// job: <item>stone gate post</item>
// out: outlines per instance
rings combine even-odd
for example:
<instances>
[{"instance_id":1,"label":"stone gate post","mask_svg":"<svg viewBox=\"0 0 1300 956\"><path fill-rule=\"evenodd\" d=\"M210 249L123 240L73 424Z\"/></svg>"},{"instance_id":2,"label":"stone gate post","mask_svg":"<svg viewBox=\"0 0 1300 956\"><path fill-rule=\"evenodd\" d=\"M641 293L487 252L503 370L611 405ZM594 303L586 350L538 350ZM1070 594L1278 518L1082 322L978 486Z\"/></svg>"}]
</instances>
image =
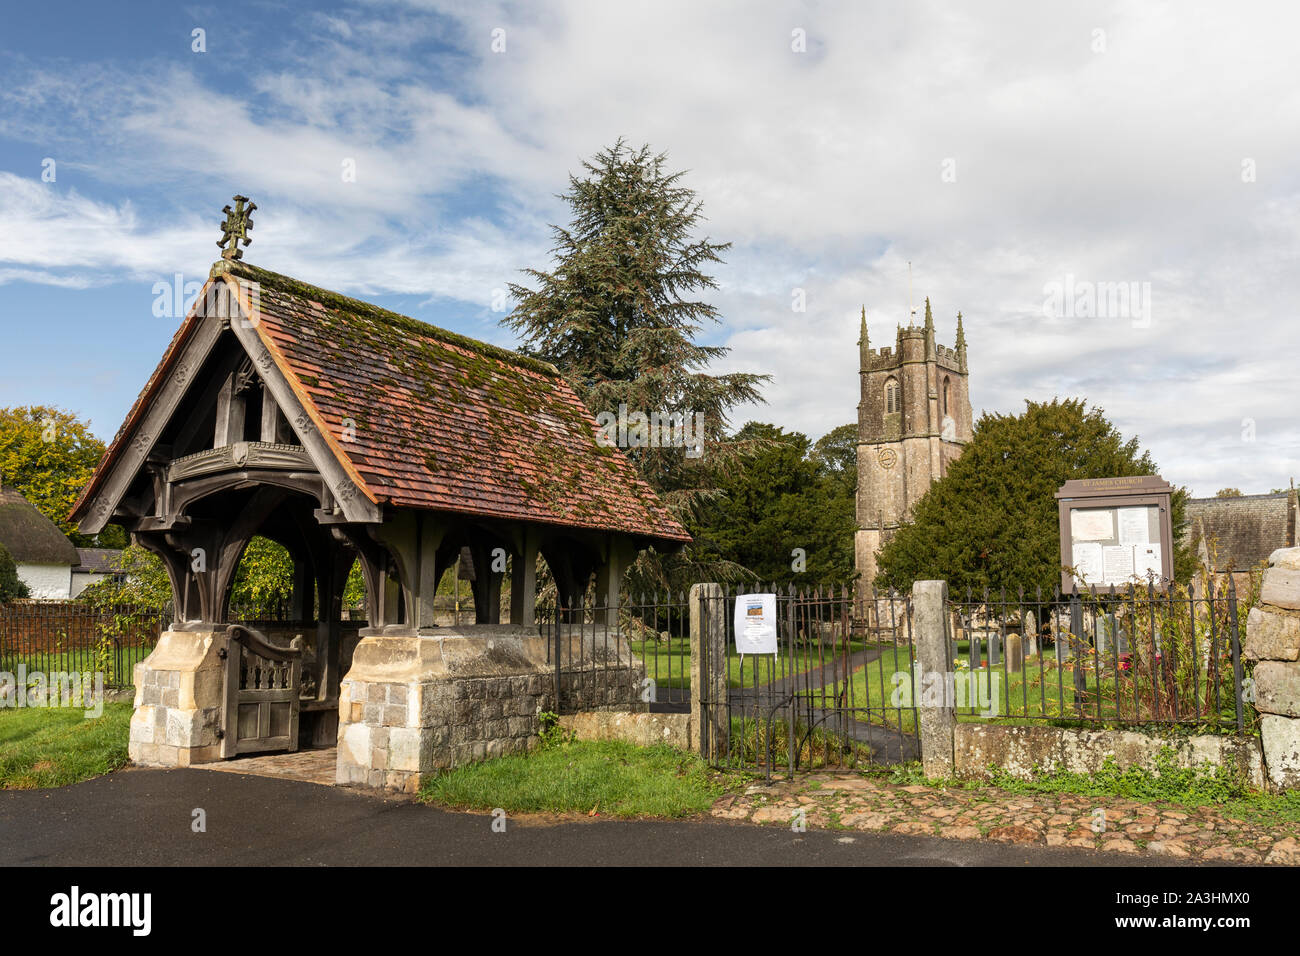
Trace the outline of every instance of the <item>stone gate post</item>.
<instances>
[{"instance_id":1,"label":"stone gate post","mask_svg":"<svg viewBox=\"0 0 1300 956\"><path fill-rule=\"evenodd\" d=\"M689 590L691 690L691 746L707 759L711 756L711 750L723 736L728 688L726 665L725 603L721 586L715 583L695 584ZM710 702L708 708L704 704L705 698Z\"/></svg>"},{"instance_id":2,"label":"stone gate post","mask_svg":"<svg viewBox=\"0 0 1300 956\"><path fill-rule=\"evenodd\" d=\"M947 625L948 586L946 581L917 581L913 587L913 607L916 635L916 646L921 674L920 681L913 680L913 686L921 689L920 699L914 701L919 725L919 740L924 773L928 778L946 778L954 775L955 701L950 692L953 685L950 663L950 638Z\"/></svg>"}]
</instances>

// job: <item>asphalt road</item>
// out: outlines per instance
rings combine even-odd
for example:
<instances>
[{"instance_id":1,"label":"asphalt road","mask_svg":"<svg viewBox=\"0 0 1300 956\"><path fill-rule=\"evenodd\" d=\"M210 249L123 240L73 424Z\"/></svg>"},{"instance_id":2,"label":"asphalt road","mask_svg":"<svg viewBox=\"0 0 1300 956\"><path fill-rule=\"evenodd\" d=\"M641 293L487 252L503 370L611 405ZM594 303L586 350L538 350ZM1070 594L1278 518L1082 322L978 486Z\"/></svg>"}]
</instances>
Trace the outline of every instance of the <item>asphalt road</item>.
<instances>
[{"instance_id":1,"label":"asphalt road","mask_svg":"<svg viewBox=\"0 0 1300 956\"><path fill-rule=\"evenodd\" d=\"M802 835L783 828L705 821L650 821L507 819L505 833L493 833L490 815L450 812L407 801L293 781L184 768L180 770L127 770L61 789L0 792L0 866L351 866L631 865L744 866L1157 866L1176 862L1077 849L1034 847L900 835L810 830ZM192 832L195 808L206 811L206 833Z\"/></svg>"}]
</instances>

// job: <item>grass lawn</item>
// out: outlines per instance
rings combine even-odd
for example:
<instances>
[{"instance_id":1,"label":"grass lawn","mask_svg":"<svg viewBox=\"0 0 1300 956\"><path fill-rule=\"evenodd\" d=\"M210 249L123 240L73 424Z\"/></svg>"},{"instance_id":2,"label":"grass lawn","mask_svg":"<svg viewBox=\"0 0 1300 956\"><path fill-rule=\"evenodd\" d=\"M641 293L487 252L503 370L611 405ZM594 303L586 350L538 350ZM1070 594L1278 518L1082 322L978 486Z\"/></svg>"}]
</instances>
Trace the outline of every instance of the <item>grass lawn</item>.
<instances>
[{"instance_id":1,"label":"grass lawn","mask_svg":"<svg viewBox=\"0 0 1300 956\"><path fill-rule=\"evenodd\" d=\"M88 720L82 710L73 708L30 708L0 709L0 789L28 789L64 786L117 770L128 762L128 736L132 705L124 702L104 704L103 716Z\"/></svg>"},{"instance_id":2,"label":"grass lawn","mask_svg":"<svg viewBox=\"0 0 1300 956\"><path fill-rule=\"evenodd\" d=\"M621 741L552 743L526 755L512 755L447 771L424 785L419 796L427 802L453 807L486 810L500 808L509 813L578 812L620 817L684 817L706 812L727 787L698 757L663 746L641 748Z\"/></svg>"},{"instance_id":3,"label":"grass lawn","mask_svg":"<svg viewBox=\"0 0 1300 956\"><path fill-rule=\"evenodd\" d=\"M30 654L0 653L0 671L16 674L22 664L28 673L93 672L100 667L94 648L79 648L72 651L63 650L51 653ZM105 686L124 686L132 683L135 664L145 659L154 650L153 646L126 646L108 655Z\"/></svg>"},{"instance_id":4,"label":"grass lawn","mask_svg":"<svg viewBox=\"0 0 1300 956\"><path fill-rule=\"evenodd\" d=\"M1074 693L1072 670L1059 668L1054 658L1034 656L1027 661L1023 672L1003 674L1001 667L979 670L974 673L958 671L963 686L956 688L958 720L979 722L998 717L1045 715L1068 719L1073 712ZM854 674L850 684L847 705L868 710L857 712L858 719L907 731L915 731L915 712L908 707L908 684L911 679L912 665L905 648L889 648L882 656ZM837 692L844 690L844 681L836 685ZM923 695L926 689L923 684L919 689ZM896 679L895 674L907 675Z\"/></svg>"},{"instance_id":5,"label":"grass lawn","mask_svg":"<svg viewBox=\"0 0 1300 956\"><path fill-rule=\"evenodd\" d=\"M731 647L728 656L729 686L735 688L750 688L817 667L822 663L829 663L829 655L843 653L841 644L834 653L828 646L822 650L823 660L819 661L817 648L798 649L793 660L784 655L775 662L770 656L749 655L742 663ZM647 677L653 679L658 687L684 689L690 688L690 638L681 637L662 642L651 640L629 642L631 649L645 664ZM871 646L858 641L850 641L848 653L855 653Z\"/></svg>"}]
</instances>

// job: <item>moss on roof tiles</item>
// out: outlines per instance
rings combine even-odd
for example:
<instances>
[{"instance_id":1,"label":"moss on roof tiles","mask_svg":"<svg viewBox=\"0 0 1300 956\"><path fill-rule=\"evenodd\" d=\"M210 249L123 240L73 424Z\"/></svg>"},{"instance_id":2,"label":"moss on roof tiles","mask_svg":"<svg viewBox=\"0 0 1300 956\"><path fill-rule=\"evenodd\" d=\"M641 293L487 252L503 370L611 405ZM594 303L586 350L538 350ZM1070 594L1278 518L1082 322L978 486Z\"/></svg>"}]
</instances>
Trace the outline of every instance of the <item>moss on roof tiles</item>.
<instances>
[{"instance_id":1,"label":"moss on roof tiles","mask_svg":"<svg viewBox=\"0 0 1300 956\"><path fill-rule=\"evenodd\" d=\"M462 509L553 520L584 527L605 527L679 540L690 540L618 451L597 441L593 419L569 384L552 366L296 280L240 263L218 270L262 285L265 330L279 346L325 421L352 419L358 425L358 445L345 450L370 487L394 489L385 499L419 507Z\"/></svg>"},{"instance_id":2,"label":"moss on roof tiles","mask_svg":"<svg viewBox=\"0 0 1300 956\"><path fill-rule=\"evenodd\" d=\"M272 289L308 302L319 302L325 309L346 313L350 316L363 316L407 332L426 337L551 377L559 377L559 372L553 365L506 349L443 329L404 315L285 276L238 261L223 260L226 273L258 282L260 287Z\"/></svg>"}]
</instances>

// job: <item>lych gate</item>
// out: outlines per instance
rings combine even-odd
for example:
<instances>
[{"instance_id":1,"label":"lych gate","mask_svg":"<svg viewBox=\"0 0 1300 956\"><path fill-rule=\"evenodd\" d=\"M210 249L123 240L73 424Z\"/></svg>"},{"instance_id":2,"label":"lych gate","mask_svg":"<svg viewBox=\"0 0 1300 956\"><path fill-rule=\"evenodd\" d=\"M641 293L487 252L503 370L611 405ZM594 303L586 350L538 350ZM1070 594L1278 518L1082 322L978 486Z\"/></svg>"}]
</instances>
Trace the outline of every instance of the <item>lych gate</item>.
<instances>
[{"instance_id":1,"label":"lych gate","mask_svg":"<svg viewBox=\"0 0 1300 956\"><path fill-rule=\"evenodd\" d=\"M577 604L595 581L598 603L616 614L622 573L641 547L675 548L688 538L618 450L601 445L593 417L553 367L242 263L227 249L72 512L85 533L117 521L163 561L172 583L177 619L137 672L137 705L131 728L130 756L140 764L185 765L263 749L339 742L339 781L410 790L432 769L527 746L556 683L534 620L537 557L546 560L562 606ZM282 544L294 561L293 623L265 633L228 624L230 594L240 558L256 534ZM473 555L475 626L436 628L433 611L437 583L465 547ZM366 583L366 626L341 621L343 587L355 561ZM509 704L477 710L463 703L486 693ZM509 576L509 621L501 621L502 586Z\"/></svg>"}]
</instances>

